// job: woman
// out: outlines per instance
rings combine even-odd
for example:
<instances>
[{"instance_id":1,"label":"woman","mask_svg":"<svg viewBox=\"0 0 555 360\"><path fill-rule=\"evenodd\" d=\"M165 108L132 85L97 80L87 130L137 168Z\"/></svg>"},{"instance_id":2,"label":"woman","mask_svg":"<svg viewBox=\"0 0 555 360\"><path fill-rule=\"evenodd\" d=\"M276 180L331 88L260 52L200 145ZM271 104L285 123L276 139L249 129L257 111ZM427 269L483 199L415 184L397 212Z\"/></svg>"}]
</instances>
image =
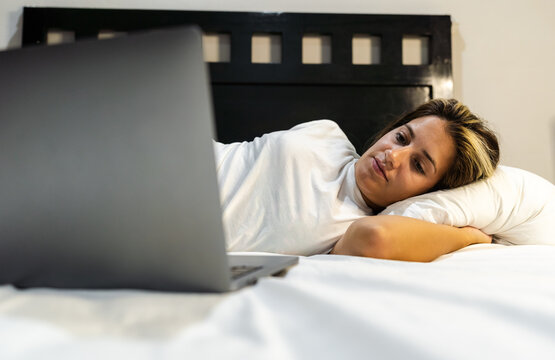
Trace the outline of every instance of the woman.
<instances>
[{"instance_id":1,"label":"woman","mask_svg":"<svg viewBox=\"0 0 555 360\"><path fill-rule=\"evenodd\" d=\"M397 201L433 190L458 187L491 176L499 160L499 146L495 135L465 106L455 100L436 99L425 104L391 124L377 137L377 141L365 152L357 163L355 173L357 184L367 204L376 212ZM472 227L458 228L430 223L400 216L378 216L360 218L353 223L333 248L332 253L403 260L428 261L471 244L491 242L491 237Z\"/></svg>"},{"instance_id":2,"label":"woman","mask_svg":"<svg viewBox=\"0 0 555 360\"><path fill-rule=\"evenodd\" d=\"M360 157L336 123L324 120L301 124L289 130L267 134L250 142L215 145L216 157L225 231L230 251L265 251L306 255L329 252L333 253L406 260L427 261L472 243L492 241L490 237L473 228L458 229L402 217L375 215L394 202L435 189L455 187L490 176L498 163L499 151L495 135L463 105L454 100L437 99L424 104L387 127L368 150Z\"/></svg>"}]
</instances>

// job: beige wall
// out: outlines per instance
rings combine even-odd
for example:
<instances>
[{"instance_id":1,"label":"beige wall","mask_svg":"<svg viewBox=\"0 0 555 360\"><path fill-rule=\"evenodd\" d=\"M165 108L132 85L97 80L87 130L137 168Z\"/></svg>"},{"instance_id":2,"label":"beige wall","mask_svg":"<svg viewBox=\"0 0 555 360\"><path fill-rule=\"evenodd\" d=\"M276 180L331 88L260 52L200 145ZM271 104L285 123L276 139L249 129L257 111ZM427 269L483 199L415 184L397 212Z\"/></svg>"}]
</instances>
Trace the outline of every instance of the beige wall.
<instances>
[{"instance_id":1,"label":"beige wall","mask_svg":"<svg viewBox=\"0 0 555 360\"><path fill-rule=\"evenodd\" d=\"M38 1L2 0L0 8L0 49L18 46L20 41L21 6L26 5L49 6L145 8L210 10L315 12L425 14L451 15L453 23L453 55L455 96L467 104L471 109L489 120L500 136L502 149L502 163L532 171L555 183L555 47L553 43L555 39L555 0L514 0L509 2L502 0L310 0L191 0L187 1L171 0L156 1L136 0L116 0L104 1L82 0L63 0Z\"/></svg>"}]
</instances>

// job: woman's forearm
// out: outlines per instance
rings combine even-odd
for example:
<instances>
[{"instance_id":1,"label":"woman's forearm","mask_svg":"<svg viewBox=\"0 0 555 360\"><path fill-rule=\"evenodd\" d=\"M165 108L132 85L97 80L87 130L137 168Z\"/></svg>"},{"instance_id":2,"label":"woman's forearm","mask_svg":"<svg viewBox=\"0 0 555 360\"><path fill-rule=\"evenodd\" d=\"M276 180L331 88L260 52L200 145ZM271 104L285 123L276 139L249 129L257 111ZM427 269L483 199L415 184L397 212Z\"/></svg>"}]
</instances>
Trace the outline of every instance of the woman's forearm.
<instances>
[{"instance_id":1,"label":"woman's forearm","mask_svg":"<svg viewBox=\"0 0 555 360\"><path fill-rule=\"evenodd\" d=\"M469 227L459 228L446 225L436 224L401 216L384 215L386 216L372 216L363 218L353 222L341 239L337 242L331 253L335 254L354 255L387 259L411 261L431 261L444 254L457 250L474 243L486 243L491 242L491 237L474 228Z\"/></svg>"}]
</instances>

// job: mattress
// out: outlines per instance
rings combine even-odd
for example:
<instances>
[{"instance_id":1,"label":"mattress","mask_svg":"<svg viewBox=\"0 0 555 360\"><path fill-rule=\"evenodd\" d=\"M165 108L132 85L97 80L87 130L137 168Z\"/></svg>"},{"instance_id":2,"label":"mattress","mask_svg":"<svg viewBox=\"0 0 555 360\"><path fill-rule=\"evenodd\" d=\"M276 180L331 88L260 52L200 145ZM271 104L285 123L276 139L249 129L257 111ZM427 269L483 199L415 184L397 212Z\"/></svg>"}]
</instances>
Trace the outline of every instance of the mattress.
<instances>
[{"instance_id":1,"label":"mattress","mask_svg":"<svg viewBox=\"0 0 555 360\"><path fill-rule=\"evenodd\" d=\"M305 257L284 276L261 279L257 285L230 294L176 294L128 290L94 291L41 289L19 290L9 286L0 287L0 359L131 358L259 359L406 358L415 359L550 358L555 350L555 247L538 245L508 246L489 244L471 246L444 256L431 263L416 263L344 256L324 255Z\"/></svg>"}]
</instances>

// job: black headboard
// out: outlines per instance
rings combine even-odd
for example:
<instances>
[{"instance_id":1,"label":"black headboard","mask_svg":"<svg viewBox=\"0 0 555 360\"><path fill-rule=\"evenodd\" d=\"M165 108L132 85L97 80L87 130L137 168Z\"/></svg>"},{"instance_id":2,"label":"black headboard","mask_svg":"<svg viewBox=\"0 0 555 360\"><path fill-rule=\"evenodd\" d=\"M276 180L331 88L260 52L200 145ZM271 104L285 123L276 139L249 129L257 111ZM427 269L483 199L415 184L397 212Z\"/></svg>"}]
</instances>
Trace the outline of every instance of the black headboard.
<instances>
[{"instance_id":1,"label":"black headboard","mask_svg":"<svg viewBox=\"0 0 555 360\"><path fill-rule=\"evenodd\" d=\"M450 16L333 14L224 12L148 10L44 8L24 8L23 45L45 44L49 30L54 29L74 32L76 40L98 36L101 30L125 32L195 23L205 31L230 34L230 62L209 64L219 141L226 142L251 139L266 132L288 128L298 123L321 118L333 119L339 124L360 153L367 139L388 121L415 106L432 98L452 96L451 41ZM251 63L251 38L254 33L281 33L281 64ZM302 64L302 34L328 34L331 38L331 64ZM357 65L352 64L352 39L354 34L369 34L381 38L381 59L379 64ZM402 65L402 40L405 35L426 36L429 40L428 65Z\"/></svg>"}]
</instances>

